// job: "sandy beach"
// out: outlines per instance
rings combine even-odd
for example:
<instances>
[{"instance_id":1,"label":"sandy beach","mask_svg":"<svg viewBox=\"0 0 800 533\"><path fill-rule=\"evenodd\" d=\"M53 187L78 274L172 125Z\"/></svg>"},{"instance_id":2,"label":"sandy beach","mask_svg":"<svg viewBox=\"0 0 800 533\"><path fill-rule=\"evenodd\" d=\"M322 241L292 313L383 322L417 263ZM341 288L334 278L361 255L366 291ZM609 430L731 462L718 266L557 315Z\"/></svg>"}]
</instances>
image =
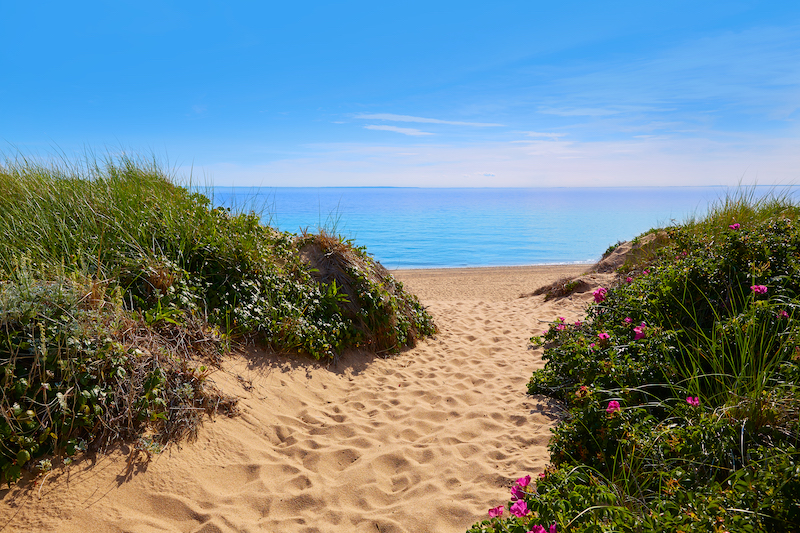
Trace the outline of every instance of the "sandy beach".
<instances>
[{"instance_id":1,"label":"sandy beach","mask_svg":"<svg viewBox=\"0 0 800 533\"><path fill-rule=\"evenodd\" d=\"M395 276L429 308L441 331L416 347L388 358L357 352L345 353L335 367L298 357L272 354L256 348L238 350L211 378L223 390L240 398L241 416L207 420L194 441L170 446L149 460L124 445L102 455L57 468L43 481L1 490L0 531L9 532L296 532L462 532L486 515L487 508L506 503L510 484L518 477L543 471L548 462L547 446L551 428L560 417L559 405L547 399L526 396L526 384L533 370L542 366L541 349L530 349L528 340L561 315L569 321L581 319L592 289L547 303L542 296L520 296L565 276L576 276L586 271L588 265L394 271ZM590 286L607 283L611 274L592 274Z\"/></svg>"}]
</instances>

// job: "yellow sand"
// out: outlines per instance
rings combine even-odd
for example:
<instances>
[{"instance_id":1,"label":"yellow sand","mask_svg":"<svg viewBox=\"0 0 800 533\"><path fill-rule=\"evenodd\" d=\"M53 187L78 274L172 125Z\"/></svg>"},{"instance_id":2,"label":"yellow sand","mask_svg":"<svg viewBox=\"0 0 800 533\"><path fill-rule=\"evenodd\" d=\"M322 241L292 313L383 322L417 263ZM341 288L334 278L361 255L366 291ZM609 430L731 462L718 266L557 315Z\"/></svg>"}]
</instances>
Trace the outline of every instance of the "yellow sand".
<instances>
[{"instance_id":1,"label":"yellow sand","mask_svg":"<svg viewBox=\"0 0 800 533\"><path fill-rule=\"evenodd\" d=\"M131 455L128 447L56 470L43 483L0 491L0 530L4 532L296 532L462 532L486 515L488 508L507 502L510 483L520 476L541 472L548 463L547 441L560 412L557 402L526 396L526 384L533 370L542 366L541 349L529 349L529 336L540 333L559 315L571 322L582 317L590 291L546 304L541 297L518 297L560 277L581 274L585 266L398 271L394 274L428 306L440 328L439 335L387 360L363 353L346 353L334 368L297 357L276 356L253 350L235 355L212 378L224 391L241 396L241 417L219 417L204 424L196 441L172 446L148 461ZM607 283L610 275L596 274L589 277L597 284Z\"/></svg>"}]
</instances>

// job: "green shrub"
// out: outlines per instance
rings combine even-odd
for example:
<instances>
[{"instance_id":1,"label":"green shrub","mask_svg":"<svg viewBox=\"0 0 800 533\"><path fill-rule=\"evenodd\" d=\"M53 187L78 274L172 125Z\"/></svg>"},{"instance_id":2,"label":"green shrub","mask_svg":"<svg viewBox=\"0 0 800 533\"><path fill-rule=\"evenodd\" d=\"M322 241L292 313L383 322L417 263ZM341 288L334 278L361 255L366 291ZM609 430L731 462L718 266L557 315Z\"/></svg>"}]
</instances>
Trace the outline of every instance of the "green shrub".
<instances>
[{"instance_id":1,"label":"green shrub","mask_svg":"<svg viewBox=\"0 0 800 533\"><path fill-rule=\"evenodd\" d=\"M207 385L205 364L215 364L232 339L251 339L271 345L276 350L306 353L317 359L334 359L348 348L364 347L381 352L395 352L436 331L431 317L414 297L364 251L343 238L323 234L299 236L262 225L260 215L211 207L208 198L178 186L157 162L123 157L101 161L91 158L78 165L49 165L18 159L0 168L0 308L0 473L8 483L18 479L24 466L39 457L54 453L70 455L87 443L98 445L151 432L154 446L192 434L205 412L232 411L235 404Z\"/></svg>"},{"instance_id":2,"label":"green shrub","mask_svg":"<svg viewBox=\"0 0 800 533\"><path fill-rule=\"evenodd\" d=\"M706 219L667 229L668 240L633 271L622 274L616 287L598 291L583 323L571 325L558 321L532 343L545 345L545 368L534 373L528 387L530 394L549 394L565 402L569 415L554 430L550 446L552 467L521 496L531 513L522 518L494 518L472 527L474 532L527 531L527 525L556 523L560 531L797 531L800 527L800 395L797 388L800 375L800 229L797 225L798 209L784 197L756 200L746 191L713 207Z\"/></svg>"}]
</instances>

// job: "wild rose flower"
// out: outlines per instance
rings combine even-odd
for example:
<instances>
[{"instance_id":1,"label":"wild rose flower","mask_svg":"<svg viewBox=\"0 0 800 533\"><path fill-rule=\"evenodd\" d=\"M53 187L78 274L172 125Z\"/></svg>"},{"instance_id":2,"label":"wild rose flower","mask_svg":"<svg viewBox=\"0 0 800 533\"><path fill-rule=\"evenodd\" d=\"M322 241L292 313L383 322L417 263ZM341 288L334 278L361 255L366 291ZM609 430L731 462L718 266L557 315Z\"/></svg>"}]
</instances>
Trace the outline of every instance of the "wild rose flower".
<instances>
[{"instance_id":1,"label":"wild rose flower","mask_svg":"<svg viewBox=\"0 0 800 533\"><path fill-rule=\"evenodd\" d=\"M556 330L559 331L561 331L565 329L566 328L565 324L561 323L560 323L556 326Z\"/></svg>"},{"instance_id":2,"label":"wild rose flower","mask_svg":"<svg viewBox=\"0 0 800 533\"><path fill-rule=\"evenodd\" d=\"M646 327L646 323L642 321L641 325L634 328L635 336L635 340L639 340L646 337L646 332L645 334Z\"/></svg>"},{"instance_id":3,"label":"wild rose flower","mask_svg":"<svg viewBox=\"0 0 800 533\"><path fill-rule=\"evenodd\" d=\"M598 334L598 338L599 338L601 342L606 341L610 338L610 335L606 332L602 332Z\"/></svg>"},{"instance_id":4,"label":"wild rose flower","mask_svg":"<svg viewBox=\"0 0 800 533\"><path fill-rule=\"evenodd\" d=\"M633 278L629 276L627 277L626 278L626 283L631 283L633 280Z\"/></svg>"},{"instance_id":5,"label":"wild rose flower","mask_svg":"<svg viewBox=\"0 0 800 533\"><path fill-rule=\"evenodd\" d=\"M557 533L556 523L553 523L550 527L548 531L548 533Z\"/></svg>"},{"instance_id":6,"label":"wild rose flower","mask_svg":"<svg viewBox=\"0 0 800 533\"><path fill-rule=\"evenodd\" d=\"M618 411L621 411L621 408L619 402L615 400L611 400L613 401L610 401L606 410L607 414L612 414Z\"/></svg>"},{"instance_id":7,"label":"wild rose flower","mask_svg":"<svg viewBox=\"0 0 800 533\"><path fill-rule=\"evenodd\" d=\"M547 531L543 526L539 525L534 525L532 529L528 532L526 533L547 533Z\"/></svg>"},{"instance_id":8,"label":"wild rose flower","mask_svg":"<svg viewBox=\"0 0 800 533\"><path fill-rule=\"evenodd\" d=\"M589 345L589 349L594 349L595 347L595 343L590 343Z\"/></svg>"},{"instance_id":9,"label":"wild rose flower","mask_svg":"<svg viewBox=\"0 0 800 533\"><path fill-rule=\"evenodd\" d=\"M687 403L692 406L694 407L698 407L700 403L699 398L700 397L691 397L691 396L686 398Z\"/></svg>"},{"instance_id":10,"label":"wild rose flower","mask_svg":"<svg viewBox=\"0 0 800 533\"><path fill-rule=\"evenodd\" d=\"M739 223L736 223L729 225L729 228L733 230L737 230L740 229L740 225Z\"/></svg>"},{"instance_id":11,"label":"wild rose flower","mask_svg":"<svg viewBox=\"0 0 800 533\"><path fill-rule=\"evenodd\" d=\"M625 323L628 324L632 323L632 318L630 317L626 317L624 320Z\"/></svg>"},{"instance_id":12,"label":"wild rose flower","mask_svg":"<svg viewBox=\"0 0 800 533\"><path fill-rule=\"evenodd\" d=\"M517 486L513 486L510 491L511 493L512 500L518 500L522 499L525 493L521 488Z\"/></svg>"},{"instance_id":13,"label":"wild rose flower","mask_svg":"<svg viewBox=\"0 0 800 533\"><path fill-rule=\"evenodd\" d=\"M752 292L756 294L766 294L768 290L766 286L762 285L754 285L750 287Z\"/></svg>"},{"instance_id":14,"label":"wild rose flower","mask_svg":"<svg viewBox=\"0 0 800 533\"><path fill-rule=\"evenodd\" d=\"M528 510L526 502L520 500L511 505L509 510L511 514L518 517L522 517L528 514Z\"/></svg>"},{"instance_id":15,"label":"wild rose flower","mask_svg":"<svg viewBox=\"0 0 800 533\"><path fill-rule=\"evenodd\" d=\"M538 475L539 479L544 479L546 476L547 475L546 472L540 472Z\"/></svg>"},{"instance_id":16,"label":"wild rose flower","mask_svg":"<svg viewBox=\"0 0 800 533\"><path fill-rule=\"evenodd\" d=\"M600 303L604 301L606 298L607 293L607 289L603 287L600 287L593 292L594 300L596 303Z\"/></svg>"},{"instance_id":17,"label":"wild rose flower","mask_svg":"<svg viewBox=\"0 0 800 533\"><path fill-rule=\"evenodd\" d=\"M582 322L580 321L576 321L574 324L575 327L580 327L582 326Z\"/></svg>"},{"instance_id":18,"label":"wild rose flower","mask_svg":"<svg viewBox=\"0 0 800 533\"><path fill-rule=\"evenodd\" d=\"M500 506L493 508L489 509L488 514L490 518L494 518L497 517L502 516L504 510L504 506Z\"/></svg>"},{"instance_id":19,"label":"wild rose flower","mask_svg":"<svg viewBox=\"0 0 800 533\"><path fill-rule=\"evenodd\" d=\"M789 317L789 313L784 310L782 310L778 313L778 317L784 319Z\"/></svg>"},{"instance_id":20,"label":"wild rose flower","mask_svg":"<svg viewBox=\"0 0 800 533\"><path fill-rule=\"evenodd\" d=\"M516 483L521 487L525 487L529 485L531 480L531 475L527 475L523 477L516 480Z\"/></svg>"}]
</instances>

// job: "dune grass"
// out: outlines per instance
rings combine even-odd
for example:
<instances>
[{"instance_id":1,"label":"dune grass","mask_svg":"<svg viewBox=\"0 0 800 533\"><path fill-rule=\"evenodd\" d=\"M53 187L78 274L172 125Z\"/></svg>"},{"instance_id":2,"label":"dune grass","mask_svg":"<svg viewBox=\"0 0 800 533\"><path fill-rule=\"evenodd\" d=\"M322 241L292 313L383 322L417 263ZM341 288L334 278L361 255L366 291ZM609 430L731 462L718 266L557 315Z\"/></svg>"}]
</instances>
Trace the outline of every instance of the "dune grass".
<instances>
[{"instance_id":1,"label":"dune grass","mask_svg":"<svg viewBox=\"0 0 800 533\"><path fill-rule=\"evenodd\" d=\"M742 190L714 204L706 217L666 229L669 239L653 254L625 267L616 286L596 293L585 322L573 325L555 325L543 336L531 340L545 346L546 367L532 375L528 392L553 396L565 402L570 415L556 427L550 445L552 466L534 483L519 479L505 514L472 526L471 533L540 531L537 527L562 531L699 531L800 531L800 389L800 228L797 223L800 209L786 194L757 199L752 190Z\"/></svg>"},{"instance_id":2,"label":"dune grass","mask_svg":"<svg viewBox=\"0 0 800 533\"><path fill-rule=\"evenodd\" d=\"M89 445L100 446L122 438L138 438L144 450L193 434L204 413L233 412L235 403L211 387L207 375L234 340L261 342L278 351L303 352L317 359L335 360L345 349L361 347L381 352L395 352L436 330L431 318L414 297L364 251L345 239L327 233L295 235L262 225L260 214L212 207L207 197L179 186L157 161L126 156L101 159L90 157L78 163L32 161L19 157L0 166L0 360L0 474L9 484L21 476L24 468L46 470L54 453L65 459Z\"/></svg>"}]
</instances>

